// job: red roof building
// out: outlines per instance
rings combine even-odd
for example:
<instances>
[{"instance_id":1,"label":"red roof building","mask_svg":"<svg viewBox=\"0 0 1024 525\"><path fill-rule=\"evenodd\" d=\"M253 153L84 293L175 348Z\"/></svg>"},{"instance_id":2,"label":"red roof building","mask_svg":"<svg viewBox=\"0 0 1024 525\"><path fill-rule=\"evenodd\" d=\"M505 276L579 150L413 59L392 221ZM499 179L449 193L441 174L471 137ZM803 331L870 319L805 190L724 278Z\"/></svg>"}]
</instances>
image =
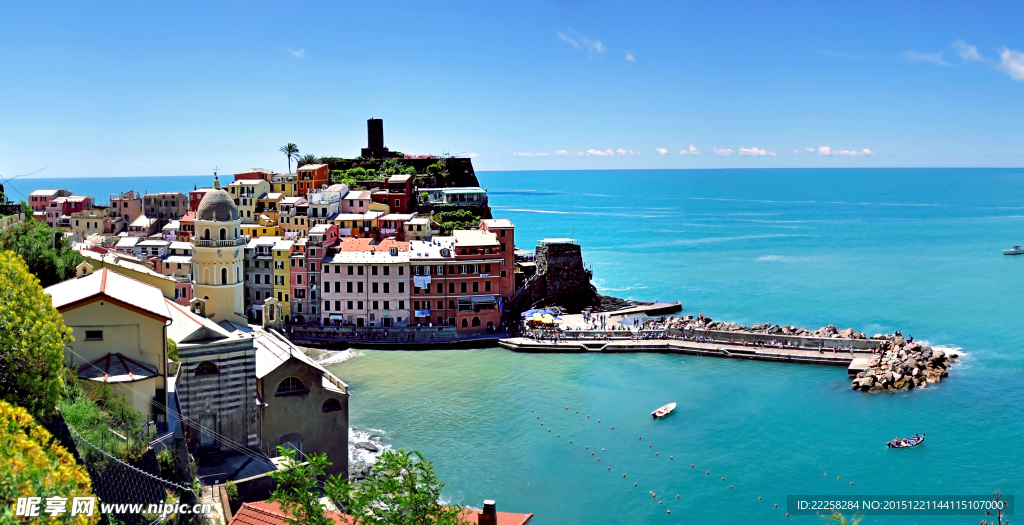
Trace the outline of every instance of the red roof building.
<instances>
[{"instance_id":1,"label":"red roof building","mask_svg":"<svg viewBox=\"0 0 1024 525\"><path fill-rule=\"evenodd\" d=\"M230 525L287 525L286 519L290 517L278 504L266 501L245 503L232 518ZM484 510L467 509L462 517L472 525L528 525L534 514L523 514L503 512L497 512L493 501L487 499L484 503ZM327 512L326 515L338 525L355 525L354 521L349 516L336 512Z\"/></svg>"}]
</instances>

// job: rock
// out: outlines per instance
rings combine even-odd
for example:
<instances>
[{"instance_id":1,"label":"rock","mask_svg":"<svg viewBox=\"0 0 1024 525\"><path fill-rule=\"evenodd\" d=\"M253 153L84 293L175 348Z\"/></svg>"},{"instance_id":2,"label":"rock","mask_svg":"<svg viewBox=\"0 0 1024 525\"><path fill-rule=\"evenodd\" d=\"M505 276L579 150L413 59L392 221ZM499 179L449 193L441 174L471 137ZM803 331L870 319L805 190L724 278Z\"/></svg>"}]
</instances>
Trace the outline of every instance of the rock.
<instances>
[{"instance_id":1,"label":"rock","mask_svg":"<svg viewBox=\"0 0 1024 525\"><path fill-rule=\"evenodd\" d=\"M864 387L871 387L875 384L875 380L874 376L868 375L861 379L861 385Z\"/></svg>"},{"instance_id":2,"label":"rock","mask_svg":"<svg viewBox=\"0 0 1024 525\"><path fill-rule=\"evenodd\" d=\"M900 389L904 388L908 380L904 379L900 379L894 383L894 387L898 389Z\"/></svg>"},{"instance_id":3,"label":"rock","mask_svg":"<svg viewBox=\"0 0 1024 525\"><path fill-rule=\"evenodd\" d=\"M371 452L378 452L379 448L371 442L365 441L357 442L354 445L358 448Z\"/></svg>"},{"instance_id":4,"label":"rock","mask_svg":"<svg viewBox=\"0 0 1024 525\"><path fill-rule=\"evenodd\" d=\"M875 393L873 392L879 392L883 390L882 388L876 385L877 386L870 387L869 392Z\"/></svg>"},{"instance_id":5,"label":"rock","mask_svg":"<svg viewBox=\"0 0 1024 525\"><path fill-rule=\"evenodd\" d=\"M934 350L932 353L932 359L940 359L944 357L945 353L941 350Z\"/></svg>"}]
</instances>

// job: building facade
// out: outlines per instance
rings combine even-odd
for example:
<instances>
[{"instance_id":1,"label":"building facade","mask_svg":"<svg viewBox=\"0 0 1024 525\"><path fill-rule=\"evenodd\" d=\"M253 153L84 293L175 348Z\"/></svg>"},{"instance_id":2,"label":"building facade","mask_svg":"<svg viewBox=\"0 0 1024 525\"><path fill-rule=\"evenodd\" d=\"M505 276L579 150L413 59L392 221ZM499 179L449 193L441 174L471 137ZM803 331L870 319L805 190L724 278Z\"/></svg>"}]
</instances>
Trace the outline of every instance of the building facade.
<instances>
[{"instance_id":1,"label":"building facade","mask_svg":"<svg viewBox=\"0 0 1024 525\"><path fill-rule=\"evenodd\" d=\"M239 215L233 201L228 193L219 189L219 183L215 180L214 190L206 193L195 213L195 227L196 235L192 240L193 250L192 265L193 287L196 299L203 301L201 314L217 322L226 320L245 325L244 307L243 257L245 241L241 236Z\"/></svg>"}]
</instances>

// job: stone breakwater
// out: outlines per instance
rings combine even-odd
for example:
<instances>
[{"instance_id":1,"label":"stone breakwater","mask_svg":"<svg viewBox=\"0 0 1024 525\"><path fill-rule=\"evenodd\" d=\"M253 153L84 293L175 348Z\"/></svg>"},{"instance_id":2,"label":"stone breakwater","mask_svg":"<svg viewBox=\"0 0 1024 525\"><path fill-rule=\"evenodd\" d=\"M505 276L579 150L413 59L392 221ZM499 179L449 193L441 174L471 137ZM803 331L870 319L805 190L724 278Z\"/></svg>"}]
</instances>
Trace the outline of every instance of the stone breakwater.
<instances>
[{"instance_id":1,"label":"stone breakwater","mask_svg":"<svg viewBox=\"0 0 1024 525\"><path fill-rule=\"evenodd\" d=\"M697 317L690 315L682 317L671 318L667 327L682 330L708 330L741 333L820 338L845 339L858 339L863 340L870 339L862 332L858 332L851 328L839 330L833 324L813 331L806 328L766 323L756 323L749 327L742 324L727 322L716 322L702 314ZM886 337L882 334L876 334L872 339L882 339Z\"/></svg>"},{"instance_id":2,"label":"stone breakwater","mask_svg":"<svg viewBox=\"0 0 1024 525\"><path fill-rule=\"evenodd\" d=\"M873 356L867 369L857 373L856 378L852 380L851 388L869 392L908 390L915 388L923 388L930 384L938 383L947 376L949 368L960 357L955 353L947 355L944 351L914 343L909 343L899 336L894 336L883 342L880 351Z\"/></svg>"}]
</instances>

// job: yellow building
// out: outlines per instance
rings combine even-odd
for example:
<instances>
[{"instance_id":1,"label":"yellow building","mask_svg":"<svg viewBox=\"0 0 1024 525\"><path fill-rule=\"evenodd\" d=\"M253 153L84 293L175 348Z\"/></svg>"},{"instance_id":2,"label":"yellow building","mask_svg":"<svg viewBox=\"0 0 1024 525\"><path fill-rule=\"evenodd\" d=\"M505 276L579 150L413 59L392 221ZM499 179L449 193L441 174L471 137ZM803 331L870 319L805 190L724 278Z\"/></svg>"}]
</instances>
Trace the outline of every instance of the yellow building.
<instances>
[{"instance_id":1,"label":"yellow building","mask_svg":"<svg viewBox=\"0 0 1024 525\"><path fill-rule=\"evenodd\" d=\"M272 192L282 193L285 197L298 197L298 192L297 191L298 187L296 177L295 175L275 175L271 180L270 184L271 188L269 191Z\"/></svg>"},{"instance_id":2,"label":"yellow building","mask_svg":"<svg viewBox=\"0 0 1024 525\"><path fill-rule=\"evenodd\" d=\"M244 308L244 286L243 263L245 241L240 232L241 222L237 208L228 192L220 189L219 181L215 179L213 190L206 192L195 212L195 234L193 238L192 273L195 302L200 299L198 312L194 304L193 311L207 317L216 322L227 320L243 325L247 324Z\"/></svg>"},{"instance_id":3,"label":"yellow building","mask_svg":"<svg viewBox=\"0 0 1024 525\"><path fill-rule=\"evenodd\" d=\"M258 199L270 192L270 183L264 179L246 180L237 180L228 185L228 192L236 206L238 215L242 222L247 223L251 223L255 222L257 202Z\"/></svg>"},{"instance_id":4,"label":"yellow building","mask_svg":"<svg viewBox=\"0 0 1024 525\"><path fill-rule=\"evenodd\" d=\"M245 224L241 225L242 234L252 239L255 239L266 236L280 236L280 227L275 223L265 223L261 220L261 224Z\"/></svg>"},{"instance_id":5,"label":"yellow building","mask_svg":"<svg viewBox=\"0 0 1024 525\"><path fill-rule=\"evenodd\" d=\"M166 422L167 382L167 324L172 320L160 289L101 267L94 272L53 285L45 290L62 316L65 324L72 329L74 340L65 346L65 361L75 366L81 379L109 384L117 395L122 395L152 421Z\"/></svg>"},{"instance_id":6,"label":"yellow building","mask_svg":"<svg viewBox=\"0 0 1024 525\"><path fill-rule=\"evenodd\" d=\"M285 197L284 193L276 192L270 192L257 199L256 211L260 216L264 216L275 224L278 224L278 217L280 213L280 203Z\"/></svg>"},{"instance_id":7,"label":"yellow building","mask_svg":"<svg viewBox=\"0 0 1024 525\"><path fill-rule=\"evenodd\" d=\"M280 240L272 247L273 265L274 295L280 303L282 307L282 314L286 319L290 314L290 290L291 286L290 279L290 266L291 248L295 241L287 240Z\"/></svg>"},{"instance_id":8,"label":"yellow building","mask_svg":"<svg viewBox=\"0 0 1024 525\"><path fill-rule=\"evenodd\" d=\"M104 224L107 217L107 210L93 208L74 212L70 216L70 231L75 234L79 234L84 238L92 234L96 234L111 233L104 231Z\"/></svg>"}]
</instances>

